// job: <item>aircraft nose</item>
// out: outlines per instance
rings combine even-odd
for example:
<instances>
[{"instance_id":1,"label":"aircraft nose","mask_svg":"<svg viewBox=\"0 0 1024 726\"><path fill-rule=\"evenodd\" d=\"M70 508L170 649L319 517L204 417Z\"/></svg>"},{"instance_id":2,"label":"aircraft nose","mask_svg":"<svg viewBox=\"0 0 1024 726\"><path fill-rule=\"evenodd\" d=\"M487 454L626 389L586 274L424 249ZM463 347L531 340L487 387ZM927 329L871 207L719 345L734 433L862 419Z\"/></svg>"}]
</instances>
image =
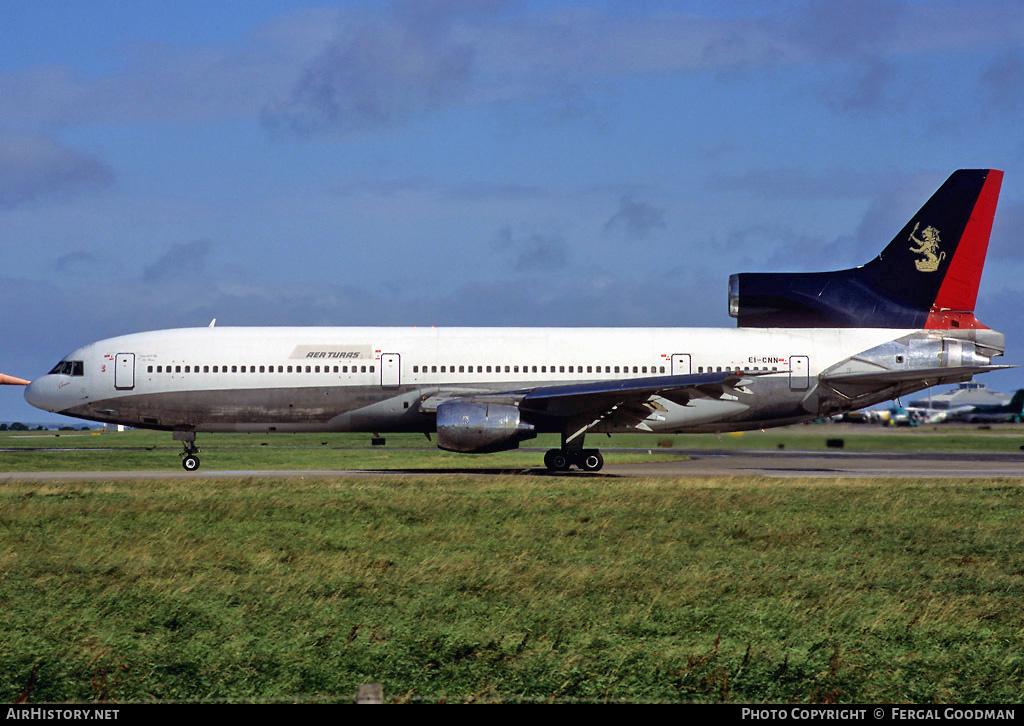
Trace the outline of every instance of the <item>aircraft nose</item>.
<instances>
[{"instance_id":1,"label":"aircraft nose","mask_svg":"<svg viewBox=\"0 0 1024 726\"><path fill-rule=\"evenodd\" d=\"M31 382L25 389L24 398L30 405L46 411L55 412L59 411L59 398L57 385L53 376L45 376Z\"/></svg>"}]
</instances>

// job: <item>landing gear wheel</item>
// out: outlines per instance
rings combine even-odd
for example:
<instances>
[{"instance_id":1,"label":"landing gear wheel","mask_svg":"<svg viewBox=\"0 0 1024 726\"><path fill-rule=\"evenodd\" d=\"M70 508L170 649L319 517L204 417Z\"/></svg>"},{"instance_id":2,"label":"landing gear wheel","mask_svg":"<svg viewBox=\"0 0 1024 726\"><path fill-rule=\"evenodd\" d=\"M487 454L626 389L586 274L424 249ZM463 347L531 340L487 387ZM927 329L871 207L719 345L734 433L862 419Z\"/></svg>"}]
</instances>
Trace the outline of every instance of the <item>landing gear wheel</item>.
<instances>
[{"instance_id":1,"label":"landing gear wheel","mask_svg":"<svg viewBox=\"0 0 1024 726\"><path fill-rule=\"evenodd\" d=\"M183 451L179 454L182 458L182 465L185 470L191 472L198 469L200 462L197 456L200 450L195 444L195 432L181 432L175 431L174 436L175 440L183 441Z\"/></svg>"},{"instance_id":2,"label":"landing gear wheel","mask_svg":"<svg viewBox=\"0 0 1024 726\"><path fill-rule=\"evenodd\" d=\"M575 463L580 470L590 472L597 472L603 467L604 461L603 457L598 450L584 450L578 454Z\"/></svg>"},{"instance_id":3,"label":"landing gear wheel","mask_svg":"<svg viewBox=\"0 0 1024 726\"><path fill-rule=\"evenodd\" d=\"M569 456L563 450L553 449L546 452L544 459L545 466L550 470L555 471L567 471L571 466L571 461Z\"/></svg>"}]
</instances>

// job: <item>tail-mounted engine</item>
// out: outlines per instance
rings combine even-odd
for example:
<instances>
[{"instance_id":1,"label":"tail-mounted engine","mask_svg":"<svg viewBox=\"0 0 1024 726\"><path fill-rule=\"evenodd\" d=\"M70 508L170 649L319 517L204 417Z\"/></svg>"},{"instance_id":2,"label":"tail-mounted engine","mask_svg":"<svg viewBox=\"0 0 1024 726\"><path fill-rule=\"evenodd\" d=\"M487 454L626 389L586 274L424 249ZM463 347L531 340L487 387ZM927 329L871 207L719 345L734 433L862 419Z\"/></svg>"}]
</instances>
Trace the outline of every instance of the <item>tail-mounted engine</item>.
<instances>
[{"instance_id":1,"label":"tail-mounted engine","mask_svg":"<svg viewBox=\"0 0 1024 726\"><path fill-rule=\"evenodd\" d=\"M883 400L940 384L966 381L976 374L1009 367L991 364L992 357L1002 355L1005 344L1003 334L987 329L955 331L944 331L942 336L925 333L914 333L859 353L822 372L819 377L821 384L847 401L869 396L874 399Z\"/></svg>"}]
</instances>

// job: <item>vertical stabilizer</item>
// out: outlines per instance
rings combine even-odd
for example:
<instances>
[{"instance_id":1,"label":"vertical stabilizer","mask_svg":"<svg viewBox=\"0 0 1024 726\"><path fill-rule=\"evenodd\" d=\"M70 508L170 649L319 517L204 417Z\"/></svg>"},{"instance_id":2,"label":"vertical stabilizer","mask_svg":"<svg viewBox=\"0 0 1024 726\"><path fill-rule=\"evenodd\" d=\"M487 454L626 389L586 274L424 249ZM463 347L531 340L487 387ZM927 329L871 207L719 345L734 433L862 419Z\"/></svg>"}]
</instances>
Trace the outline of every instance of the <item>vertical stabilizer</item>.
<instances>
[{"instance_id":1,"label":"vertical stabilizer","mask_svg":"<svg viewBox=\"0 0 1024 726\"><path fill-rule=\"evenodd\" d=\"M832 272L808 273L743 273L730 277L730 310L741 327L852 327L923 328L984 328L973 314L1003 173L996 170L961 170L955 171L874 260L860 267Z\"/></svg>"}]
</instances>

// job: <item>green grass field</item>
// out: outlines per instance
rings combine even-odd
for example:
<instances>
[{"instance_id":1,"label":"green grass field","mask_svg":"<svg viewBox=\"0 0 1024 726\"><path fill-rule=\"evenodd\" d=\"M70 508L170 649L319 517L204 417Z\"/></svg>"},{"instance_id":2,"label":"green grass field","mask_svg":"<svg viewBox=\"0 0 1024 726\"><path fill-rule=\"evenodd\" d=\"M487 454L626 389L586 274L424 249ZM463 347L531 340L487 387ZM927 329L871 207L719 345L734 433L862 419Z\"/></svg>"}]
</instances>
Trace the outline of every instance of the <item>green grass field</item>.
<instances>
[{"instance_id":1,"label":"green grass field","mask_svg":"<svg viewBox=\"0 0 1024 726\"><path fill-rule=\"evenodd\" d=\"M339 478L68 482L7 482L0 486L0 700L11 701L351 701L361 683L381 682L388 700L527 702L1021 702L1024 691L1024 537L1019 526L1024 484L1008 480L808 480L479 476L436 474ZM252 469L294 456L322 469L343 443L292 437L302 454L267 447L259 437L210 438L203 465L231 452ZM179 466L166 434L151 453L160 469ZM93 463L123 470L126 451L89 452ZM6 452L2 468L20 470L36 452ZM127 448L133 438L92 437ZM381 451L349 449L354 457L384 456Z\"/></svg>"},{"instance_id":2,"label":"green grass field","mask_svg":"<svg viewBox=\"0 0 1024 726\"><path fill-rule=\"evenodd\" d=\"M436 449L436 443L419 434L387 434L385 447L370 447L370 434L206 434L197 438L203 470L304 469L461 469L481 467L542 468L542 450L558 446L558 436L545 434L524 443L524 450L482 455L455 454ZM826 450L829 439L843 438L845 451L887 450L1019 452L1024 444L1024 426L1006 426L991 428L942 426L893 430L872 426L839 427L820 425L802 426L729 434L588 436L586 445L602 448L609 463L634 463L658 456L685 457L685 449L753 449ZM56 432L0 432L0 471L71 471L180 470L181 443L174 442L168 432L133 430L120 433ZM629 452L615 452L608 449L633 449ZM666 454L669 448L683 453Z\"/></svg>"}]
</instances>

